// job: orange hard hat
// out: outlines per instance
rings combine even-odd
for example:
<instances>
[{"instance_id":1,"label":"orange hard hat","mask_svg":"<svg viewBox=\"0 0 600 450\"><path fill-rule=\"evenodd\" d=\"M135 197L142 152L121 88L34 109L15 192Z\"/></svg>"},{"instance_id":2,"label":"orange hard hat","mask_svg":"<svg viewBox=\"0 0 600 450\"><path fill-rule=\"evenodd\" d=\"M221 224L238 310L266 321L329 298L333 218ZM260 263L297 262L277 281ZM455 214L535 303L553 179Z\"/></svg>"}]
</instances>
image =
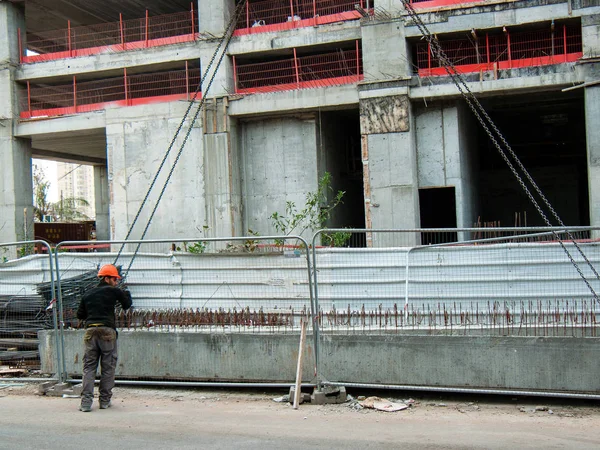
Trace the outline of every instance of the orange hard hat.
<instances>
[{"instance_id":1,"label":"orange hard hat","mask_svg":"<svg viewBox=\"0 0 600 450\"><path fill-rule=\"evenodd\" d=\"M98 277L112 277L120 279L121 277L118 272L117 268L113 265L112 264L108 264L101 267L98 273Z\"/></svg>"}]
</instances>

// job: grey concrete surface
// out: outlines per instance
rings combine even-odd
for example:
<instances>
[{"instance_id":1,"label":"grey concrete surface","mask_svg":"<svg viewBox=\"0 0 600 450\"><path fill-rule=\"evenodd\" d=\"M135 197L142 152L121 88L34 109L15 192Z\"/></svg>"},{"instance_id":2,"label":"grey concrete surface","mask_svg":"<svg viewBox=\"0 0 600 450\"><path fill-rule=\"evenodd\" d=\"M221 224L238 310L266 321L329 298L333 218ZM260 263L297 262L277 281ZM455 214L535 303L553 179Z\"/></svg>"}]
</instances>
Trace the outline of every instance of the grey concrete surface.
<instances>
[{"instance_id":1,"label":"grey concrete surface","mask_svg":"<svg viewBox=\"0 0 600 450\"><path fill-rule=\"evenodd\" d=\"M82 413L77 410L79 398L54 398L22 395L15 388L10 392L0 389L0 408L2 412L2 425L0 429L0 449L29 448L70 450L83 448L94 449L118 448L123 449L201 449L302 449L311 448L334 449L378 448L445 449L590 449L600 446L600 413L595 405L541 404L521 400L490 403L478 398L416 398L416 403L408 410L392 413L364 409L356 410L349 404L319 406L304 404L294 411L289 404L272 402L277 393L244 393L205 391L116 389L112 408L99 410L96 402L91 413ZM377 393L387 398L387 393Z\"/></svg>"},{"instance_id":2,"label":"grey concrete surface","mask_svg":"<svg viewBox=\"0 0 600 450\"><path fill-rule=\"evenodd\" d=\"M320 373L324 379L335 382L462 388L527 390L600 394L600 363L598 338L451 336L399 335L326 335L322 337ZM119 362L116 375L120 377L182 379L205 381L231 381L294 382L299 336L271 334L227 334L132 332L122 331L119 336ZM66 369L69 374L82 374L82 331L66 331L65 336ZM52 373L55 359L53 332L40 332L40 344L43 372ZM307 338L302 380L308 382L314 379L314 340L309 334Z\"/></svg>"}]
</instances>

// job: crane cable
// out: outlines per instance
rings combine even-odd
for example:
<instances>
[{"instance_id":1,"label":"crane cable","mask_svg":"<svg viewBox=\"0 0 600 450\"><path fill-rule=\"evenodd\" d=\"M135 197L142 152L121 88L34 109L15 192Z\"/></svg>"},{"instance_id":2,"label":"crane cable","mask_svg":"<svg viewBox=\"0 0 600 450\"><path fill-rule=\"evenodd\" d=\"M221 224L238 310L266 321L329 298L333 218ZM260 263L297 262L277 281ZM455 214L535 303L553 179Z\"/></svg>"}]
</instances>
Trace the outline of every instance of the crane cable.
<instances>
[{"instance_id":1,"label":"crane cable","mask_svg":"<svg viewBox=\"0 0 600 450\"><path fill-rule=\"evenodd\" d=\"M204 104L206 98L206 94L209 90L225 55L226 50L232 38L235 27L242 13L245 9L246 0L238 4L234 13L231 17L224 34L221 38L217 47L211 58L211 59L189 103L186 111L161 162L146 194L130 226L127 234L125 240L129 239L132 233L133 229L139 218L142 210L147 202L151 192L154 187L170 153L174 146L176 140L181 132L201 90L202 85L216 60L217 62L205 90L202 94L196 110L190 122L186 133L151 213L141 236L139 240L143 240L146 234L160 202L191 133L193 126L197 119ZM138 253L141 243L138 243L130 262L123 276L126 277ZM116 264L124 249L126 242L121 245L113 264ZM220 51L221 53L217 60Z\"/></svg>"},{"instance_id":2,"label":"crane cable","mask_svg":"<svg viewBox=\"0 0 600 450\"><path fill-rule=\"evenodd\" d=\"M541 207L525 183L506 153L509 154L537 194L561 227L565 227L565 231L570 240L598 280L600 280L600 276L559 216L533 179L504 137L471 90L464 77L456 68L441 47L438 39L430 33L427 27L408 0L401 0L407 12L429 44L430 48L454 83L492 142L507 165L544 221L549 227L553 226ZM596 301L600 303L600 299L569 251L555 230L550 230L587 286ZM498 140L502 142L506 150L503 149Z\"/></svg>"}]
</instances>

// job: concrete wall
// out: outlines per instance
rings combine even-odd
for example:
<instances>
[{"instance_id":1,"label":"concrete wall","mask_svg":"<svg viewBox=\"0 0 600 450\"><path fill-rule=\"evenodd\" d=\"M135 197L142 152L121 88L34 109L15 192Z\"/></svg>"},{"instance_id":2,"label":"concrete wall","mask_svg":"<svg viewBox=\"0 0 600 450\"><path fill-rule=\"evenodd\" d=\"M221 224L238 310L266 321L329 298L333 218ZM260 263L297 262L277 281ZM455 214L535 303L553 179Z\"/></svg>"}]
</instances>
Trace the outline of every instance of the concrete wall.
<instances>
[{"instance_id":1,"label":"concrete wall","mask_svg":"<svg viewBox=\"0 0 600 450\"><path fill-rule=\"evenodd\" d=\"M600 394L598 338L510 337L419 336L395 335L324 335L321 342L320 377L335 382L466 388L501 389ZM298 335L276 335L130 332L123 331L119 335L119 361L116 376L123 377L248 382L294 382L298 350ZM81 376L83 352L83 331L65 331L65 356L67 373ZM52 373L55 369L53 332L40 332L41 372ZM306 342L302 381L314 382L314 352L312 336L308 334Z\"/></svg>"},{"instance_id":2,"label":"concrete wall","mask_svg":"<svg viewBox=\"0 0 600 450\"><path fill-rule=\"evenodd\" d=\"M110 205L109 190L110 190L109 186L107 170L106 166L94 166L94 185L96 236L97 240L110 240L110 230L109 209Z\"/></svg>"},{"instance_id":3,"label":"concrete wall","mask_svg":"<svg viewBox=\"0 0 600 450\"><path fill-rule=\"evenodd\" d=\"M600 54L600 11L596 14L588 16L582 18L582 30L583 52L585 58L597 58Z\"/></svg>"},{"instance_id":4,"label":"concrete wall","mask_svg":"<svg viewBox=\"0 0 600 450\"><path fill-rule=\"evenodd\" d=\"M186 101L106 110L106 136L111 205L110 212L112 239L124 239L127 232L170 144L180 123L187 106ZM205 182L203 168L204 149L201 124L196 121L146 237L187 237L200 235L206 222L205 209ZM173 146L169 156L135 228L131 239L139 237L151 214L167 176L174 162L191 123L188 118Z\"/></svg>"},{"instance_id":5,"label":"concrete wall","mask_svg":"<svg viewBox=\"0 0 600 450\"><path fill-rule=\"evenodd\" d=\"M242 173L242 185L244 212L244 229L251 229L263 235L277 234L269 217L275 212L285 216L286 201L294 202L298 211L302 210L306 201L306 193L316 191L318 182L317 159L317 130L314 115L303 117L288 117L250 121L241 123ZM290 234L300 233L303 229L297 229ZM308 237L313 233L307 230L304 234Z\"/></svg>"},{"instance_id":6,"label":"concrete wall","mask_svg":"<svg viewBox=\"0 0 600 450\"><path fill-rule=\"evenodd\" d=\"M456 197L456 218L458 227L472 227L477 209L476 200L477 165L475 163L477 156L474 139L474 131L469 113L457 102L430 104L426 107L419 107L416 114L417 156L418 166L419 188L434 187L455 187Z\"/></svg>"}]
</instances>

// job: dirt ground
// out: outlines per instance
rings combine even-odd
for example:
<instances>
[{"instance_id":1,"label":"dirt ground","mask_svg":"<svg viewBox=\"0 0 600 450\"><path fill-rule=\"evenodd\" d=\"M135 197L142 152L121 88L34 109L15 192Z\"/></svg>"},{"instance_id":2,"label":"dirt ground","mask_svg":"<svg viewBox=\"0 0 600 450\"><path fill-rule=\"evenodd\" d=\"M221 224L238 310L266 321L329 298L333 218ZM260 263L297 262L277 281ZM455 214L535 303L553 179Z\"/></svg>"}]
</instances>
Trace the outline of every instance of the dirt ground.
<instances>
[{"instance_id":1,"label":"dirt ground","mask_svg":"<svg viewBox=\"0 0 600 450\"><path fill-rule=\"evenodd\" d=\"M600 448L600 406L599 402L518 397L439 395L393 391L362 392L349 390L351 398L348 402L336 405L319 405L303 404L295 411L289 403L273 401L288 393L281 390L176 389L125 387L115 387L113 405L109 410L99 410L96 401L90 414L78 411L79 399L39 396L37 383L20 385L0 380L0 448L99 448L118 443L119 448L319 448L398 448L407 447L420 449L497 448L570 448L585 449ZM395 412L384 412L361 407L356 399L372 395L393 401L412 403L408 409Z\"/></svg>"}]
</instances>

